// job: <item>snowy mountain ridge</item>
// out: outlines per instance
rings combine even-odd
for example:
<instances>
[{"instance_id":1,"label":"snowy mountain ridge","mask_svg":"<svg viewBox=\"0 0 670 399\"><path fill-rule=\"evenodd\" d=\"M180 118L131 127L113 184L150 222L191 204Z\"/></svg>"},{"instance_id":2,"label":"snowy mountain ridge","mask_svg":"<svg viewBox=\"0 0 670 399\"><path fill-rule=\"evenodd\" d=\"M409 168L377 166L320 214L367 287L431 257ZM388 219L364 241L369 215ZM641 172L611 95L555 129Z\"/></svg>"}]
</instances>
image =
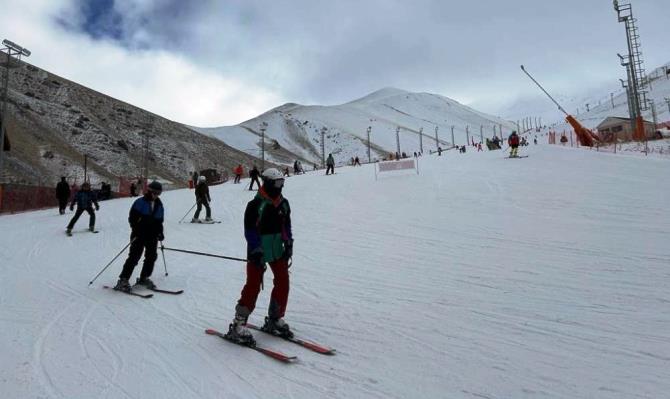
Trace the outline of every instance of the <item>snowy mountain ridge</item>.
<instances>
[{"instance_id":1,"label":"snowy mountain ridge","mask_svg":"<svg viewBox=\"0 0 670 399\"><path fill-rule=\"evenodd\" d=\"M400 151L410 153L421 150L422 143L424 152L437 149L437 142L444 148L452 146L452 133L456 144L465 144L468 137L474 136L476 141L480 141L481 137L492 137L495 131L499 136L501 127L507 133L516 127L511 122L473 109L447 97L429 93L418 93L387 87L346 103L334 106L304 105L289 103L277 107L239 125L208 128L191 127L199 132L212 136L239 150L255 156L260 156L261 139L261 128L266 126L266 157L274 162L290 164L296 159L311 163L320 164L322 159L321 148L323 131L325 155L332 153L341 165L356 156L367 162L367 131L370 127L371 160L380 159L397 150L396 132L399 128Z\"/></svg>"}]
</instances>

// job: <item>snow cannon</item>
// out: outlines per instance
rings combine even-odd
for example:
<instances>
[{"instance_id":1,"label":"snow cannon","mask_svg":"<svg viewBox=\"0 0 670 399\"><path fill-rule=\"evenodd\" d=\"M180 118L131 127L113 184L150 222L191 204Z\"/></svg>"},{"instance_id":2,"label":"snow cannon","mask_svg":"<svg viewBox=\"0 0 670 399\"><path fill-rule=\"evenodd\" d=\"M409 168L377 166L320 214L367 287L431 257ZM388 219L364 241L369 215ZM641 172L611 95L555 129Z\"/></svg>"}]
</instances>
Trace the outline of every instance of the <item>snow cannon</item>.
<instances>
[{"instance_id":1,"label":"snow cannon","mask_svg":"<svg viewBox=\"0 0 670 399\"><path fill-rule=\"evenodd\" d=\"M599 137L595 133L581 125L572 115L568 114L562 106L539 84L526 70L522 64L521 68L526 75L542 90L566 116L565 120L572 127L576 134L579 141L580 145L585 146L592 147L595 141L600 141Z\"/></svg>"}]
</instances>

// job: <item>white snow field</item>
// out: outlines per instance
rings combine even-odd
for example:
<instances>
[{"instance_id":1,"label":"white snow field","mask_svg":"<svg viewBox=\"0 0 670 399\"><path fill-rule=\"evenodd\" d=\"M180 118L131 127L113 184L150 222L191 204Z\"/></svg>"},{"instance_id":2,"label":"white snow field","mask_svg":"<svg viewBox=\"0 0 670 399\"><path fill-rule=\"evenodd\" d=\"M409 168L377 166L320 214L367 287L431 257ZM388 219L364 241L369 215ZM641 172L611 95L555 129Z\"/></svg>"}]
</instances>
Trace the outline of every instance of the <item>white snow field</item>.
<instances>
[{"instance_id":1,"label":"white snow field","mask_svg":"<svg viewBox=\"0 0 670 399\"><path fill-rule=\"evenodd\" d=\"M611 398L663 398L670 390L670 234L668 160L622 156L548 146L522 148L528 159L505 159L500 151L421 157L421 175L384 176L375 182L372 166L339 168L327 178L322 171L287 179L285 194L292 204L295 247L288 320L297 335L338 349L336 356L324 356L276 338L256 333L258 343L299 357L295 364L285 364L204 333L208 327L226 331L245 277L244 264L166 251L169 276L165 277L160 256L153 276L160 287L186 289L182 296L156 295L150 299L136 298L100 288L117 280L125 254L89 288L88 282L128 241L127 213L132 199L101 202L97 234L86 233L87 216L80 220L71 239L62 232L71 214L59 216L56 209L0 217L0 397L5 398ZM185 190L166 192L166 246L245 257L241 214L252 195L244 185L226 184L212 188L214 217L224 221L211 226L176 223L192 204L193 192ZM272 278L269 270L252 321L260 323L266 311Z\"/></svg>"}]
</instances>

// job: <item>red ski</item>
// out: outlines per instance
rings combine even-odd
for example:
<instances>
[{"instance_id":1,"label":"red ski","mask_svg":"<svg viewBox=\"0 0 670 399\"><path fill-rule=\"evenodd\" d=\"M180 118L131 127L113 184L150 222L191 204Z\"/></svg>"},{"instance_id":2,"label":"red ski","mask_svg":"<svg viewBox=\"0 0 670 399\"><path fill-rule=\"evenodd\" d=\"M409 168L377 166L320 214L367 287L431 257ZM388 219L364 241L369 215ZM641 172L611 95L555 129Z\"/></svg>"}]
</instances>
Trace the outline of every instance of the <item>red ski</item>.
<instances>
[{"instance_id":1,"label":"red ski","mask_svg":"<svg viewBox=\"0 0 670 399\"><path fill-rule=\"evenodd\" d=\"M260 347L256 345L250 345L238 342L230 339L224 334L216 330L212 329L206 329L205 332L210 335L214 335L219 337L227 341L259 352L265 355L285 363L291 363L298 358L294 356L289 356L280 352L266 348Z\"/></svg>"},{"instance_id":2,"label":"red ski","mask_svg":"<svg viewBox=\"0 0 670 399\"><path fill-rule=\"evenodd\" d=\"M304 347L318 353L326 355L335 355L335 349L330 348L308 341L301 339L295 337L291 338L284 337L280 335L269 333L263 330L259 327L253 324L247 323L246 326L247 327L254 330L263 332L270 335L286 340Z\"/></svg>"}]
</instances>

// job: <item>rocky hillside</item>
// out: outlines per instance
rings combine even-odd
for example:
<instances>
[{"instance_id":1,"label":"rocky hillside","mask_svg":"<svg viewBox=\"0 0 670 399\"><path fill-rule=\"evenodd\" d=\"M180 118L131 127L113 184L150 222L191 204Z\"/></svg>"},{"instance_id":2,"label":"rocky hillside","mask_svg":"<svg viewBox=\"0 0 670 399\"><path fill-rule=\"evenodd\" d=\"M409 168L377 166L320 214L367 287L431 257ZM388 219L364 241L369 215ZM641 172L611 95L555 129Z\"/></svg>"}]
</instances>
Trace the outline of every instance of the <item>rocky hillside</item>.
<instances>
[{"instance_id":1,"label":"rocky hillside","mask_svg":"<svg viewBox=\"0 0 670 399\"><path fill-rule=\"evenodd\" d=\"M132 177L141 175L143 155L143 137L147 136L149 141L149 176L177 185L185 184L190 171L210 168L227 171L239 163L250 164L254 162L253 157L232 148L215 138L200 134L179 123L171 121L72 82L26 63L18 61L10 71L7 131L11 141L11 152L5 153L4 180L8 182L20 182L52 185L62 174L80 182L83 178L84 155L88 156L88 175L92 182L106 181L117 182L119 177ZM0 67L0 72L4 73L4 67Z\"/></svg>"}]
</instances>

